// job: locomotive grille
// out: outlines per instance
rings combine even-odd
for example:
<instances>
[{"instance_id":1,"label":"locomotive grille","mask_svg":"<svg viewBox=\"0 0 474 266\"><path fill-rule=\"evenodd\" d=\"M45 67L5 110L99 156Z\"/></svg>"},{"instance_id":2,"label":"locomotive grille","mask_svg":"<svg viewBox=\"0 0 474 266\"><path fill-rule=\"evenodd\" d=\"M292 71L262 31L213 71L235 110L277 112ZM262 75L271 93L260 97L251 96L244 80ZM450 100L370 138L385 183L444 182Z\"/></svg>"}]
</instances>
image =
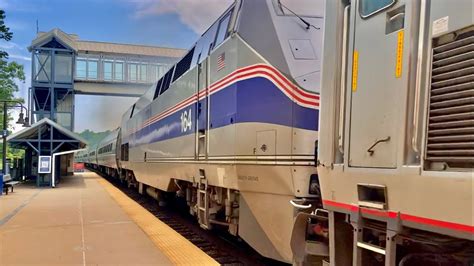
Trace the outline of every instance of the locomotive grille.
<instances>
[{"instance_id":1,"label":"locomotive grille","mask_svg":"<svg viewBox=\"0 0 474 266\"><path fill-rule=\"evenodd\" d=\"M426 156L427 161L434 163L440 163L453 168L474 168L474 25L458 32L445 35L433 40L433 51L430 95L429 104L428 138Z\"/></svg>"}]
</instances>

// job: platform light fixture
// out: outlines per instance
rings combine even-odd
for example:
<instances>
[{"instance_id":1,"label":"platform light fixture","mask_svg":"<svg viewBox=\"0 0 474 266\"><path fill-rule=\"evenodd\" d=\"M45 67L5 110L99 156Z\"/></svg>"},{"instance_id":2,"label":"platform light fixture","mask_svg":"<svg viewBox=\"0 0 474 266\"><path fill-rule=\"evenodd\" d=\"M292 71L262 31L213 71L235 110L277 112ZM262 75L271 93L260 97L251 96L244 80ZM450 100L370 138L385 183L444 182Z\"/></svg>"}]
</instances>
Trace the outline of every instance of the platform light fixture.
<instances>
[{"instance_id":1,"label":"platform light fixture","mask_svg":"<svg viewBox=\"0 0 474 266\"><path fill-rule=\"evenodd\" d=\"M23 127L30 127L31 126L29 122L29 119L28 114L24 119Z\"/></svg>"},{"instance_id":2,"label":"platform light fixture","mask_svg":"<svg viewBox=\"0 0 474 266\"><path fill-rule=\"evenodd\" d=\"M29 121L28 113L28 109L21 104L19 106L21 109L18 120L17 120L16 124L22 124L24 128L25 127L29 127L30 126ZM26 118L23 110L24 108L25 110L26 114Z\"/></svg>"},{"instance_id":3,"label":"platform light fixture","mask_svg":"<svg viewBox=\"0 0 474 266\"><path fill-rule=\"evenodd\" d=\"M16 124L23 124L25 123L24 114L22 110L19 115L18 122L17 120Z\"/></svg>"}]
</instances>

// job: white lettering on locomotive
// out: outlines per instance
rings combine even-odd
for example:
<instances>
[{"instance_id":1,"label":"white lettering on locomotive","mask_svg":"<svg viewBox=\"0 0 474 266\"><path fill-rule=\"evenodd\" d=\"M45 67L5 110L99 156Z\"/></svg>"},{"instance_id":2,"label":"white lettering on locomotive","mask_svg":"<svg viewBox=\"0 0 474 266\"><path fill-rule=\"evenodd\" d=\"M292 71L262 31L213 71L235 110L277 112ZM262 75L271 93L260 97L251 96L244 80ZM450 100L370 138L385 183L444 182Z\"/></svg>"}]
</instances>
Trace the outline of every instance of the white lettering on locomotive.
<instances>
[{"instance_id":1,"label":"white lettering on locomotive","mask_svg":"<svg viewBox=\"0 0 474 266\"><path fill-rule=\"evenodd\" d=\"M188 132L187 131L192 129L192 116L191 109L187 110L189 111L184 111L181 115L180 120L181 118L181 132L186 133L184 132Z\"/></svg>"}]
</instances>

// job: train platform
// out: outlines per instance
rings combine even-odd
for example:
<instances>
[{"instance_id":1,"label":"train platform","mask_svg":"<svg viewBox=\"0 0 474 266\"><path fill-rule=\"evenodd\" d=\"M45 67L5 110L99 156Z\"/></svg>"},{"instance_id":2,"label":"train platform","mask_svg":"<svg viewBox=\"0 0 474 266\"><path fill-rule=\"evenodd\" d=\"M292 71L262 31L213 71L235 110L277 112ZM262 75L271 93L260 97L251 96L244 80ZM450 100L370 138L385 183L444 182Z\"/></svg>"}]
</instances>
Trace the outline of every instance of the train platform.
<instances>
[{"instance_id":1,"label":"train platform","mask_svg":"<svg viewBox=\"0 0 474 266\"><path fill-rule=\"evenodd\" d=\"M217 265L217 262L124 194L107 181L94 173L86 172L63 178L57 188L38 188L33 184L22 184L14 188L16 192L0 197L0 265L104 265Z\"/></svg>"}]
</instances>

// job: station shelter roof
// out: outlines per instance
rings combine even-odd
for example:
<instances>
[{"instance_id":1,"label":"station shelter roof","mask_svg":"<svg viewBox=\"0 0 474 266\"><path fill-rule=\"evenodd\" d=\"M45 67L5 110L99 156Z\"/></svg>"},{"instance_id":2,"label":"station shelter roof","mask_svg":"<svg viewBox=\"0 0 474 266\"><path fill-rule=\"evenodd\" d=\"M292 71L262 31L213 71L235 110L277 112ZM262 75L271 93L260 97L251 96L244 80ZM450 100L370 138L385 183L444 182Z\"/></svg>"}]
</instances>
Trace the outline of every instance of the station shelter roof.
<instances>
[{"instance_id":1,"label":"station shelter roof","mask_svg":"<svg viewBox=\"0 0 474 266\"><path fill-rule=\"evenodd\" d=\"M67 129L47 118L44 118L34 124L20 131L8 136L7 140L13 148L25 149L32 148L37 152L41 149L42 154L49 151L52 154L58 152L66 151L84 148L87 144L87 141L77 134Z\"/></svg>"}]
</instances>

